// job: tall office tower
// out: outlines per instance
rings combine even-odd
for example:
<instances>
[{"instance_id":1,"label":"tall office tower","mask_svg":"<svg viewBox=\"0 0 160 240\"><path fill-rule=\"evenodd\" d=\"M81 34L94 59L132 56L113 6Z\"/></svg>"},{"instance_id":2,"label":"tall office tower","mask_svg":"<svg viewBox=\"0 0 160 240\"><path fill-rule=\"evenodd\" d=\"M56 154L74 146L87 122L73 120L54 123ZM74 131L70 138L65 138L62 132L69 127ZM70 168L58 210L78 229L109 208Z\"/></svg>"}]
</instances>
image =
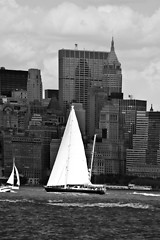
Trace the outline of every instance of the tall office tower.
<instances>
[{"instance_id":1,"label":"tall office tower","mask_svg":"<svg viewBox=\"0 0 160 240\"><path fill-rule=\"evenodd\" d=\"M40 70L36 69L29 69L28 72L27 90L28 103L29 102L33 102L34 100L38 100L40 103L42 100L42 86L41 75Z\"/></svg>"},{"instance_id":2,"label":"tall office tower","mask_svg":"<svg viewBox=\"0 0 160 240\"><path fill-rule=\"evenodd\" d=\"M99 128L99 124L100 112L105 105L108 101L108 97L107 93L105 93L104 89L100 87L92 87L89 92L88 97L89 95L89 112L90 120L88 125L88 129L87 130L88 136L93 136L95 132L96 131L94 130Z\"/></svg>"},{"instance_id":3,"label":"tall office tower","mask_svg":"<svg viewBox=\"0 0 160 240\"><path fill-rule=\"evenodd\" d=\"M10 70L6 69L3 67L1 67L0 70L0 95L5 95L3 96L11 97L12 95L12 91L17 90L15 89L22 90L27 90L27 83L28 75L28 71L16 70Z\"/></svg>"},{"instance_id":4,"label":"tall office tower","mask_svg":"<svg viewBox=\"0 0 160 240\"><path fill-rule=\"evenodd\" d=\"M145 100L129 99L123 99L122 101L121 99L120 110L121 114L120 117L122 126L121 127L123 134L122 132L124 138L125 144L125 148L132 148L133 141L133 134L137 133L136 132L136 123L137 111L146 111L147 102Z\"/></svg>"},{"instance_id":5,"label":"tall office tower","mask_svg":"<svg viewBox=\"0 0 160 240\"><path fill-rule=\"evenodd\" d=\"M115 52L114 43L113 39L112 37L111 48L111 49L108 55L106 63L104 66L103 71L102 85L105 89L108 94L109 95L111 95L113 93L121 93L122 91L122 81L121 66L120 62L119 62Z\"/></svg>"},{"instance_id":6,"label":"tall office tower","mask_svg":"<svg viewBox=\"0 0 160 240\"><path fill-rule=\"evenodd\" d=\"M137 114L136 134L134 135L133 136L133 149L127 149L126 164L126 171L127 175L132 175L142 177L154 177L152 178L160 177L160 112L154 112L152 111L148 112L142 111L138 111Z\"/></svg>"},{"instance_id":7,"label":"tall office tower","mask_svg":"<svg viewBox=\"0 0 160 240\"><path fill-rule=\"evenodd\" d=\"M70 50L64 49L59 50L59 97L60 105L65 111L69 106L72 101L76 101L82 103L84 108L86 109L88 91L91 86L97 85L101 86L102 82L102 76L104 63L105 63L108 56L107 52L90 51L84 50L78 50L76 47L74 50Z\"/></svg>"}]
</instances>

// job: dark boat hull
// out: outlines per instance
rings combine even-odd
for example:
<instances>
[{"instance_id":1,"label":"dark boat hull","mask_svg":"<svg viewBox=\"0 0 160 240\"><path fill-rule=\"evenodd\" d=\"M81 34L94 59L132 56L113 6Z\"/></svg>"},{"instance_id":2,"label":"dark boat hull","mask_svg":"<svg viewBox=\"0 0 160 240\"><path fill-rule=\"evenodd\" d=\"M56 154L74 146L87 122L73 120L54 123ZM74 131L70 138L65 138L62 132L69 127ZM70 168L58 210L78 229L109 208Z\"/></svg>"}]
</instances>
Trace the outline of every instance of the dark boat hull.
<instances>
[{"instance_id":1,"label":"dark boat hull","mask_svg":"<svg viewBox=\"0 0 160 240\"><path fill-rule=\"evenodd\" d=\"M94 194L105 194L105 190L104 189L92 188L87 188L87 187L85 188L81 187L83 188L78 188L70 187L66 188L60 187L52 187L52 186L50 187L46 186L44 187L47 192L63 192L70 193L68 192L73 193L79 193Z\"/></svg>"}]
</instances>

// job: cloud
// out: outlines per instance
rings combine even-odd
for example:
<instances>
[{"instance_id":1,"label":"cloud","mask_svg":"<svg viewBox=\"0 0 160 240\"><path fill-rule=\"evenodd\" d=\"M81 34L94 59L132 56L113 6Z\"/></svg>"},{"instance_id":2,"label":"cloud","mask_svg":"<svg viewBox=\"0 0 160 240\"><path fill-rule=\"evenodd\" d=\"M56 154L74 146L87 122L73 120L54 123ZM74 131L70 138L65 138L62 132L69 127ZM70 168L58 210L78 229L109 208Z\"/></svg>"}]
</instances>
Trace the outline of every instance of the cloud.
<instances>
[{"instance_id":1,"label":"cloud","mask_svg":"<svg viewBox=\"0 0 160 240\"><path fill-rule=\"evenodd\" d=\"M160 46L160 42L159 44L160 38L159 30L160 22L160 8L150 17L148 17L144 18L143 22L143 26L142 31L144 37L143 40L143 44L149 44L154 45L152 44Z\"/></svg>"},{"instance_id":2,"label":"cloud","mask_svg":"<svg viewBox=\"0 0 160 240\"><path fill-rule=\"evenodd\" d=\"M51 89L53 88L54 89L58 89L58 60L58 56L54 57L55 56L51 56L47 58L43 61L43 70L42 74L43 84L44 89L49 89L47 88Z\"/></svg>"},{"instance_id":3,"label":"cloud","mask_svg":"<svg viewBox=\"0 0 160 240\"><path fill-rule=\"evenodd\" d=\"M123 91L125 94L126 99L129 95L133 95L133 99L146 100L148 103L148 111L150 108L151 104L153 104L154 110L158 111L159 109L160 111L160 99L159 95L160 83L159 78L160 80L160 61L155 61L157 62L151 62L146 65L143 70L139 71L135 69L131 70L127 70L123 72Z\"/></svg>"},{"instance_id":4,"label":"cloud","mask_svg":"<svg viewBox=\"0 0 160 240\"><path fill-rule=\"evenodd\" d=\"M158 88L159 84L158 79L160 75L159 67L160 43L160 36L159 32L160 20L160 8L151 14L147 15L126 5L128 1L121 1L121 5L117 5L115 0L114 5L105 3L106 1L89 1L90 5L81 5L76 2L67 2L57 1L57 4L49 8L40 6L31 8L27 3L30 1L25 1L25 5L21 5L21 1L11 0L0 0L0 20L2 24L0 26L0 49L1 53L0 58L1 66L8 58L8 63L13 62L13 66L18 69L22 66L28 68L36 67L41 69L44 83L44 88L58 88L58 50L62 48L73 48L76 42L81 49L94 50L109 51L111 38L113 34L115 41L115 47L118 58L122 64L123 82L123 89L126 93L135 95L135 97L143 99L153 98L155 102L159 100ZM91 4L95 2L95 5Z\"/></svg>"},{"instance_id":5,"label":"cloud","mask_svg":"<svg viewBox=\"0 0 160 240\"><path fill-rule=\"evenodd\" d=\"M33 49L29 46L26 46L25 39L22 40L18 39L8 38L7 40L2 43L3 54L7 56L9 55L11 58L19 62L21 61L25 61L33 57L35 53L34 53Z\"/></svg>"}]
</instances>

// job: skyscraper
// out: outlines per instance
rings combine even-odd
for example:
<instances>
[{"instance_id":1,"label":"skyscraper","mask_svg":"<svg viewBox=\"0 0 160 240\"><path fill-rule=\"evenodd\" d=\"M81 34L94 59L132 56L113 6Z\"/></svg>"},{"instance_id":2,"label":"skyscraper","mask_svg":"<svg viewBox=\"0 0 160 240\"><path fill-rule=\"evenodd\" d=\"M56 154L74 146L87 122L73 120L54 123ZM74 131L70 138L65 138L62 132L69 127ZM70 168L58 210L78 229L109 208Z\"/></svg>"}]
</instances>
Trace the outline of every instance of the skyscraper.
<instances>
[{"instance_id":1,"label":"skyscraper","mask_svg":"<svg viewBox=\"0 0 160 240\"><path fill-rule=\"evenodd\" d=\"M115 52L114 43L113 39L112 37L111 48L111 49L109 53L108 54L107 60L104 66L103 71L102 85L105 89L109 96L114 93L121 93L122 91L122 81L121 66L120 62L119 62Z\"/></svg>"},{"instance_id":2,"label":"skyscraper","mask_svg":"<svg viewBox=\"0 0 160 240\"><path fill-rule=\"evenodd\" d=\"M59 96L60 106L65 110L68 108L69 104L73 101L81 102L83 105L83 107L86 107L87 98L88 90L91 86L96 85L101 85L102 81L103 66L107 58L108 54L107 52L102 52L82 50L75 49L73 50L68 49L63 49L59 50Z\"/></svg>"},{"instance_id":3,"label":"skyscraper","mask_svg":"<svg viewBox=\"0 0 160 240\"><path fill-rule=\"evenodd\" d=\"M38 100L40 103L42 100L42 86L41 75L40 70L36 69L29 69L28 72L27 90L27 94L28 102L33 102L34 100Z\"/></svg>"},{"instance_id":4,"label":"skyscraper","mask_svg":"<svg viewBox=\"0 0 160 240\"><path fill-rule=\"evenodd\" d=\"M152 111L148 112L143 111L139 111L138 113L137 111L136 128L136 134L133 135L133 148L131 149L127 149L126 166L126 170L128 175L132 175L142 177L160 177L160 112L156 112Z\"/></svg>"}]
</instances>

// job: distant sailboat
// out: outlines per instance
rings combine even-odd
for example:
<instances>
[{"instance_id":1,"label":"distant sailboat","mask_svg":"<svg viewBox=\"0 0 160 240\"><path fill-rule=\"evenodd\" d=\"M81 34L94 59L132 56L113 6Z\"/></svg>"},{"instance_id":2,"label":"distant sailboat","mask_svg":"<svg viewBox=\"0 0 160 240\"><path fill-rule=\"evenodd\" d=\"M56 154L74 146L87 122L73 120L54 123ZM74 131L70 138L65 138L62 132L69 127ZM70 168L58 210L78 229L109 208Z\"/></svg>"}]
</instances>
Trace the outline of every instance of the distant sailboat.
<instances>
[{"instance_id":1,"label":"distant sailboat","mask_svg":"<svg viewBox=\"0 0 160 240\"><path fill-rule=\"evenodd\" d=\"M13 166L11 174L9 178L8 179L7 183L12 190L18 190L20 186L20 179L19 175L18 170L15 164L15 159L13 159ZM15 181L15 175L16 177L16 184Z\"/></svg>"},{"instance_id":2,"label":"distant sailboat","mask_svg":"<svg viewBox=\"0 0 160 240\"><path fill-rule=\"evenodd\" d=\"M59 149L55 162L47 184L44 189L48 192L70 192L89 193L105 194L105 189L101 186L98 187L93 185L90 180L90 176L89 176L86 157L82 138L75 112L73 105L70 112L63 136Z\"/></svg>"},{"instance_id":3,"label":"distant sailboat","mask_svg":"<svg viewBox=\"0 0 160 240\"><path fill-rule=\"evenodd\" d=\"M7 185L4 185L0 186L0 192L11 192L13 190L18 190L20 186L20 179L19 175L18 170L15 164L15 159L13 159L13 166L12 171L9 178L8 179L8 180L6 184ZM16 184L15 181L15 174L16 176Z\"/></svg>"}]
</instances>

